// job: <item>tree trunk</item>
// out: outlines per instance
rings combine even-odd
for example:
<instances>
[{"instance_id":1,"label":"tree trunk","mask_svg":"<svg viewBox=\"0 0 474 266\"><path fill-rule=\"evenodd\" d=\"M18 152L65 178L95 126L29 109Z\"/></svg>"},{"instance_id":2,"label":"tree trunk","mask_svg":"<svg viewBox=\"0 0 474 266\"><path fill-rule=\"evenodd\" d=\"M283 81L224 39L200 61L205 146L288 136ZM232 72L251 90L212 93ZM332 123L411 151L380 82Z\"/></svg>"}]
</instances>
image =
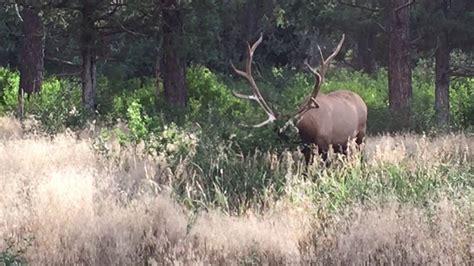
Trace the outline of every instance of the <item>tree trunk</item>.
<instances>
[{"instance_id":1,"label":"tree trunk","mask_svg":"<svg viewBox=\"0 0 474 266\"><path fill-rule=\"evenodd\" d=\"M450 76L449 72L450 62L450 51L449 47L447 34L445 32L441 32L438 36L438 43L437 48L435 54L435 74L436 78L435 85L435 99L436 121L437 125L442 128L446 128L449 124L449 116L450 112L449 103L449 90Z\"/></svg>"},{"instance_id":2,"label":"tree trunk","mask_svg":"<svg viewBox=\"0 0 474 266\"><path fill-rule=\"evenodd\" d=\"M185 59L183 31L183 14L181 9L177 0L161 0L162 6L162 12L163 50L163 67L162 71L165 97L170 106L182 108L186 107L187 103L187 90L185 82Z\"/></svg>"},{"instance_id":3,"label":"tree trunk","mask_svg":"<svg viewBox=\"0 0 474 266\"><path fill-rule=\"evenodd\" d=\"M83 4L82 10L81 33L81 48L82 68L81 72L82 86L82 103L85 110L89 112L94 112L96 105L96 56L95 47L96 33L94 27L94 22L93 18L94 6L90 0L86 0Z\"/></svg>"},{"instance_id":4,"label":"tree trunk","mask_svg":"<svg viewBox=\"0 0 474 266\"><path fill-rule=\"evenodd\" d=\"M401 127L410 127L410 123L412 94L412 87L409 42L409 6L407 5L410 0L390 0L388 4L388 9L389 51L388 76L389 84L389 104L393 117L397 119Z\"/></svg>"},{"instance_id":5,"label":"tree trunk","mask_svg":"<svg viewBox=\"0 0 474 266\"><path fill-rule=\"evenodd\" d=\"M356 61L356 65L358 69L363 71L369 75L374 73L375 69L374 51L375 39L376 31L369 30L365 33L360 33L357 39Z\"/></svg>"},{"instance_id":6,"label":"tree trunk","mask_svg":"<svg viewBox=\"0 0 474 266\"><path fill-rule=\"evenodd\" d=\"M96 65L95 54L92 48L88 47L83 47L82 52L82 71L81 75L82 81L82 100L83 106L87 111L92 112L95 110L96 104Z\"/></svg>"},{"instance_id":7,"label":"tree trunk","mask_svg":"<svg viewBox=\"0 0 474 266\"><path fill-rule=\"evenodd\" d=\"M23 37L21 43L21 47L19 59L20 60L19 67L20 74L19 97L20 115L23 115L23 96L25 93L29 95L31 94L40 92L42 84L44 65L44 27L39 12L32 7L25 6L21 13L23 19L22 32Z\"/></svg>"},{"instance_id":8,"label":"tree trunk","mask_svg":"<svg viewBox=\"0 0 474 266\"><path fill-rule=\"evenodd\" d=\"M161 87L162 81L162 76L161 69L162 61L160 53L156 56L156 57L154 70L156 86L156 91L157 95L159 95Z\"/></svg>"}]
</instances>

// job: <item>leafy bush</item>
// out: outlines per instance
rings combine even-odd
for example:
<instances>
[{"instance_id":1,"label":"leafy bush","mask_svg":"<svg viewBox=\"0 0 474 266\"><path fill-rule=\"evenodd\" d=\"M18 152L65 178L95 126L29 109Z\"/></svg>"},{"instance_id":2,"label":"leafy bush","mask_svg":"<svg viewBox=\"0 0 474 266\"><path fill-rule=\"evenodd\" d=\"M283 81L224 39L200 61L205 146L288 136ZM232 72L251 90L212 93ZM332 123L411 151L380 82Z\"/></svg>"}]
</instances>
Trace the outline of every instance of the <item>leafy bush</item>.
<instances>
[{"instance_id":1,"label":"leafy bush","mask_svg":"<svg viewBox=\"0 0 474 266\"><path fill-rule=\"evenodd\" d=\"M31 245L33 238L29 236L19 240L14 240L14 238L10 237L4 240L6 246L4 250L0 250L0 265L12 266L19 265L27 265L26 254L27 250Z\"/></svg>"},{"instance_id":2,"label":"leafy bush","mask_svg":"<svg viewBox=\"0 0 474 266\"><path fill-rule=\"evenodd\" d=\"M136 101L132 101L130 105L128 106L127 111L128 125L130 137L132 140L137 141L147 138L149 131L147 125L150 119L147 115L141 112L142 106Z\"/></svg>"},{"instance_id":3,"label":"leafy bush","mask_svg":"<svg viewBox=\"0 0 474 266\"><path fill-rule=\"evenodd\" d=\"M473 127L474 125L474 78L464 78L462 79L456 79L451 82L450 93L451 120L454 127L458 128L469 127Z\"/></svg>"},{"instance_id":4,"label":"leafy bush","mask_svg":"<svg viewBox=\"0 0 474 266\"><path fill-rule=\"evenodd\" d=\"M75 128L82 126L85 120L82 112L81 101L81 92L77 82L65 80L53 79L46 80L43 86L42 91L39 95L35 95L29 98L25 103L25 112L40 121L44 128L49 132L57 132L69 127Z\"/></svg>"},{"instance_id":5,"label":"leafy bush","mask_svg":"<svg viewBox=\"0 0 474 266\"><path fill-rule=\"evenodd\" d=\"M227 140L232 136L237 139L243 150L250 151L255 147L279 146L280 140L273 130L282 125L274 125L258 129L249 129L241 126L255 124L265 119L265 115L255 103L236 98L231 92L233 90L245 93L249 91L245 80L217 75L204 66L196 65L187 68L187 84L189 96L189 105L183 118L177 123L181 126L188 124L199 123L204 131ZM135 139L141 139L151 132L162 129L165 124L180 111L166 107L161 86L158 90L156 80L151 78L135 78L127 80L111 80L101 75L98 79L98 93L97 98L99 119L114 124L117 120L128 121ZM25 103L25 113L40 121L43 128L49 132L57 132L69 127L78 127L84 123L85 117L81 111L79 83L75 80L49 78L44 81L43 92L28 98ZM399 130L396 120L391 114L388 107L387 71L381 70L371 76L339 67L329 72L322 91L328 92L340 89L348 89L361 95L368 105L368 130L372 133ZM254 75L264 96L278 114L291 114L311 90L313 83L312 75L295 69L273 68L271 69L256 69ZM420 132L434 129L434 83L432 74L426 66L419 66L413 70L413 125L412 130ZM474 79L462 78L451 81L451 123L454 128L464 128L474 125L474 94L472 90ZM0 113L16 112L19 79L18 73L0 67Z\"/></svg>"},{"instance_id":6,"label":"leafy bush","mask_svg":"<svg viewBox=\"0 0 474 266\"><path fill-rule=\"evenodd\" d=\"M29 96L25 96L24 103L24 109L25 115L39 121L43 130L51 133L61 131L68 127L78 127L85 121L81 111L81 92L77 80L60 79L54 78L44 80L42 90L40 93ZM17 72L10 71L6 69L0 69L0 87L1 97L0 113L11 113L16 111L18 107L18 98L19 76Z\"/></svg>"},{"instance_id":7,"label":"leafy bush","mask_svg":"<svg viewBox=\"0 0 474 266\"><path fill-rule=\"evenodd\" d=\"M10 69L0 67L0 113L4 114L7 112L11 112L16 109L18 100L17 101L19 82L19 74L16 72L8 70Z\"/></svg>"},{"instance_id":8,"label":"leafy bush","mask_svg":"<svg viewBox=\"0 0 474 266\"><path fill-rule=\"evenodd\" d=\"M247 103L239 100L233 96L229 88L223 83L219 79L216 74L212 73L208 68L199 65L195 65L187 68L187 85L189 100L189 106L186 113L188 121L207 121L211 118L217 117L231 119L242 116L243 113L249 112L249 107ZM98 100L100 113L105 114L114 119L121 118L127 118L127 113L130 105L137 103L141 105L144 113L150 116L161 116L161 112L178 112L175 110L168 110L165 102L161 83L157 89L157 84L155 79L148 78L134 79L119 81L111 81L102 76L98 83L99 90Z\"/></svg>"},{"instance_id":9,"label":"leafy bush","mask_svg":"<svg viewBox=\"0 0 474 266\"><path fill-rule=\"evenodd\" d=\"M126 119L128 115L128 111L130 106L135 103L139 103L146 114L151 115L157 113L157 91L156 84L153 79L141 78L143 79L136 78L128 80L112 81L103 76L99 78L98 87L98 103L99 113L109 118L109 120L115 120L119 118Z\"/></svg>"},{"instance_id":10,"label":"leafy bush","mask_svg":"<svg viewBox=\"0 0 474 266\"><path fill-rule=\"evenodd\" d=\"M201 119L206 116L226 118L227 119L233 119L242 117L246 113L250 111L247 103L239 100L233 95L228 87L217 79L219 78L207 68L199 65L196 65L189 68L187 72L187 85L189 93L189 108L188 119L192 120Z\"/></svg>"}]
</instances>

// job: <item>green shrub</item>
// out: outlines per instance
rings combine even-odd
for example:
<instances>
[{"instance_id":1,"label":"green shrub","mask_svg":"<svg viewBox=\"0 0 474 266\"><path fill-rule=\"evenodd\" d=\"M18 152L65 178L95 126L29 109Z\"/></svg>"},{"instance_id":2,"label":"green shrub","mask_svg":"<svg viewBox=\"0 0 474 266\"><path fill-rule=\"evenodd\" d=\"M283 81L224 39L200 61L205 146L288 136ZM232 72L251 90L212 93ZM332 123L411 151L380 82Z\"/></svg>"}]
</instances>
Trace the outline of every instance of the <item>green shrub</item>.
<instances>
[{"instance_id":1,"label":"green shrub","mask_svg":"<svg viewBox=\"0 0 474 266\"><path fill-rule=\"evenodd\" d=\"M44 128L49 132L57 132L69 127L74 128L81 127L85 120L82 110L81 103L81 91L76 81L61 80L53 78L45 81L41 93L37 95L34 95L25 102L25 112L40 121Z\"/></svg>"},{"instance_id":2,"label":"green shrub","mask_svg":"<svg viewBox=\"0 0 474 266\"><path fill-rule=\"evenodd\" d=\"M450 101L451 121L452 125L456 128L470 127L474 127L474 78L460 78L452 81L450 89Z\"/></svg>"},{"instance_id":3,"label":"green shrub","mask_svg":"<svg viewBox=\"0 0 474 266\"><path fill-rule=\"evenodd\" d=\"M99 78L98 85L98 97L97 101L98 103L99 113L109 118L109 120L126 119L129 107L135 103L139 103L144 112L151 116L157 112L157 90L155 81L152 79L144 78L140 79L136 78L123 81L112 81L103 76Z\"/></svg>"},{"instance_id":4,"label":"green shrub","mask_svg":"<svg viewBox=\"0 0 474 266\"><path fill-rule=\"evenodd\" d=\"M42 89L40 93L26 96L24 100L24 109L25 115L39 121L43 130L52 133L63 130L68 127L80 127L84 121L84 117L81 111L81 92L77 80L73 80L53 78L48 78L43 83ZM19 76L18 72L13 72L6 69L0 69L0 85L1 97L0 113L12 113L17 111L18 107L18 98Z\"/></svg>"},{"instance_id":5,"label":"green shrub","mask_svg":"<svg viewBox=\"0 0 474 266\"><path fill-rule=\"evenodd\" d=\"M29 236L19 240L15 240L11 237L4 239L6 246L4 250L0 250L0 265L12 266L19 265L27 265L26 253L28 249L32 244L33 238Z\"/></svg>"},{"instance_id":6,"label":"green shrub","mask_svg":"<svg viewBox=\"0 0 474 266\"><path fill-rule=\"evenodd\" d=\"M149 129L147 127L147 123L149 119L147 115L141 112L142 106L138 102L134 101L127 107L127 117L129 133L132 140L137 141L141 139L145 139L149 133Z\"/></svg>"},{"instance_id":7,"label":"green shrub","mask_svg":"<svg viewBox=\"0 0 474 266\"><path fill-rule=\"evenodd\" d=\"M100 75L98 81L97 99L99 120L114 124L117 120L128 121L135 139L139 139L151 132L161 129L173 118L180 117L185 119L172 119L182 126L199 123L203 131L226 140L233 136L237 139L243 150L250 151L255 147L277 147L281 141L274 130L282 125L272 125L259 129L247 128L242 125L253 125L266 119L266 115L255 102L239 99L231 94L234 90L248 95L249 89L245 80L233 74L232 78L217 75L204 66L196 65L187 68L187 84L189 99L189 105L183 116L182 110L172 109L166 106L161 86L158 90L156 80L152 78L135 78L127 80L117 79L112 80ZM42 127L49 132L56 132L69 127L77 127L82 126L86 118L81 111L80 88L78 80L49 78L44 81L43 91L39 94L29 97L25 102L25 113L41 122ZM368 130L372 133L399 130L396 118L392 116L388 108L388 95L387 72L383 69L371 76L359 72L341 68L334 68L329 72L321 91L327 93L339 89L348 89L361 95L368 105ZM262 93L277 114L292 114L310 92L314 83L312 75L300 70L280 68L255 69L254 76ZM419 132L434 129L434 81L430 69L419 65L413 72L413 117L412 130ZM452 80L450 93L451 99L451 125L455 128L464 128L474 125L474 94L472 90L474 78L460 78ZM18 73L4 68L0 68L0 113L15 112L17 108L17 101L19 78Z\"/></svg>"},{"instance_id":8,"label":"green shrub","mask_svg":"<svg viewBox=\"0 0 474 266\"><path fill-rule=\"evenodd\" d=\"M11 112L15 111L17 107L18 99L19 75L17 72L11 71L9 69L0 67L0 114L4 114L7 112Z\"/></svg>"},{"instance_id":9,"label":"green shrub","mask_svg":"<svg viewBox=\"0 0 474 266\"><path fill-rule=\"evenodd\" d=\"M147 149L154 153L164 154L169 162L173 165L182 157L189 157L191 158L195 155L201 134L198 128L190 129L186 129L180 128L173 123L169 125L165 125L161 131L153 132L148 143L146 143Z\"/></svg>"},{"instance_id":10,"label":"green shrub","mask_svg":"<svg viewBox=\"0 0 474 266\"><path fill-rule=\"evenodd\" d=\"M247 103L239 100L233 95L228 87L218 80L218 77L207 68L199 65L196 65L189 68L187 72L187 84L189 96L189 106L188 119L192 120L201 119L206 116L226 118L227 119L233 119L242 117L246 113L250 111Z\"/></svg>"}]
</instances>

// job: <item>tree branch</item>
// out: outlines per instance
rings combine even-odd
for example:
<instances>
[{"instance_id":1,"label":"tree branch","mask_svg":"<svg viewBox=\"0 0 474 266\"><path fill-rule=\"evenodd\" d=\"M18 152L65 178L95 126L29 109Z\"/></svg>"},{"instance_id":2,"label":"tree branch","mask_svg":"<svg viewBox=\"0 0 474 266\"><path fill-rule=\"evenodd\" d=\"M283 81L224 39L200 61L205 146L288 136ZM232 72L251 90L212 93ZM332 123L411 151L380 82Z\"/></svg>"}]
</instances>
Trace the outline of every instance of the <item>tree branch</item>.
<instances>
[{"instance_id":1,"label":"tree branch","mask_svg":"<svg viewBox=\"0 0 474 266\"><path fill-rule=\"evenodd\" d=\"M359 70L356 66L352 64L345 59L340 60L342 61L342 63L350 67L355 70Z\"/></svg>"},{"instance_id":2,"label":"tree branch","mask_svg":"<svg viewBox=\"0 0 474 266\"><path fill-rule=\"evenodd\" d=\"M459 77L474 77L474 65L469 65L467 66L462 66L454 67L449 70L449 74L452 76Z\"/></svg>"},{"instance_id":3,"label":"tree branch","mask_svg":"<svg viewBox=\"0 0 474 266\"><path fill-rule=\"evenodd\" d=\"M56 73L52 73L51 76L58 77L58 78L65 77L76 77L80 76L82 72L80 71L76 71L76 72L67 73L69 72Z\"/></svg>"},{"instance_id":4,"label":"tree branch","mask_svg":"<svg viewBox=\"0 0 474 266\"><path fill-rule=\"evenodd\" d=\"M67 6L70 0L65 0L55 3L53 3L52 6L54 8L63 8Z\"/></svg>"},{"instance_id":5,"label":"tree branch","mask_svg":"<svg viewBox=\"0 0 474 266\"><path fill-rule=\"evenodd\" d=\"M386 33L387 32L386 27L385 27L380 23L376 21L374 21L375 25L377 25L382 31Z\"/></svg>"},{"instance_id":6,"label":"tree branch","mask_svg":"<svg viewBox=\"0 0 474 266\"><path fill-rule=\"evenodd\" d=\"M406 3L396 8L395 8L394 12L397 14L403 9L415 3L415 0L411 0Z\"/></svg>"},{"instance_id":7,"label":"tree branch","mask_svg":"<svg viewBox=\"0 0 474 266\"><path fill-rule=\"evenodd\" d=\"M77 67L82 66L79 64L73 63L73 62L58 58L55 57L45 56L45 59L51 61L57 62L65 65Z\"/></svg>"},{"instance_id":8,"label":"tree branch","mask_svg":"<svg viewBox=\"0 0 474 266\"><path fill-rule=\"evenodd\" d=\"M125 32L129 33L129 34L137 36L148 36L142 33L136 32L130 29L129 29L122 24L118 19L113 18L112 20Z\"/></svg>"},{"instance_id":9,"label":"tree branch","mask_svg":"<svg viewBox=\"0 0 474 266\"><path fill-rule=\"evenodd\" d=\"M358 5L354 3L348 3L341 0L336 1L342 5L349 6L351 7L360 9L372 12L378 12L381 10L378 8L373 8L365 6Z\"/></svg>"},{"instance_id":10,"label":"tree branch","mask_svg":"<svg viewBox=\"0 0 474 266\"><path fill-rule=\"evenodd\" d=\"M97 18L98 21L103 20L105 20L110 17L114 15L120 8L120 7L124 7L126 5L124 4L114 4L114 6L113 8L110 12L106 12L102 15Z\"/></svg>"},{"instance_id":11,"label":"tree branch","mask_svg":"<svg viewBox=\"0 0 474 266\"><path fill-rule=\"evenodd\" d=\"M21 23L22 21L23 23L23 19L20 13L19 8L17 3L14 4L15 8L15 12Z\"/></svg>"}]
</instances>

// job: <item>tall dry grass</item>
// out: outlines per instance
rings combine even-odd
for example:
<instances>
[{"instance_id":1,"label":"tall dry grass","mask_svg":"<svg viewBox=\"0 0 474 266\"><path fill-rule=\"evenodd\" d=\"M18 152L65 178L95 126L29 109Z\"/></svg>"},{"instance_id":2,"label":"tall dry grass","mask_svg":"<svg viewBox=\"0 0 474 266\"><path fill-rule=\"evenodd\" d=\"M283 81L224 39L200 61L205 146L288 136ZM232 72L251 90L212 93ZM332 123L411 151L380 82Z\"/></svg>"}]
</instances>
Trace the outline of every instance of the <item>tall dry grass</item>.
<instances>
[{"instance_id":1,"label":"tall dry grass","mask_svg":"<svg viewBox=\"0 0 474 266\"><path fill-rule=\"evenodd\" d=\"M190 208L182 196L177 200L174 183L186 183L189 197L203 190L203 183L187 179L205 174L205 169L196 170L192 162L184 161L177 168L171 169L163 156L141 156L135 148L121 148L111 143L110 147L117 150L116 156L106 159L96 154L91 140L80 140L74 135L62 134L54 137L24 136L18 123L11 119L1 118L0 124L0 248L2 259L17 255L34 265L79 264L110 265L126 265L142 263L159 264L219 263L354 264L370 263L463 264L473 263L474 252L473 231L473 209L472 169L474 141L472 136L457 134L432 138L414 135L370 137L367 141L363 162L356 158L326 169L316 169L318 180L301 174L298 161L288 154L281 155L263 154L251 159L267 165L274 171L282 171L285 176L284 193L278 197L267 195L264 205L256 203L235 216L205 200L201 206L208 206L207 210ZM409 189L423 189L409 182L425 182L440 193L404 201L402 195L411 195ZM393 189L386 196L383 187L392 185ZM401 184L405 176L411 179ZM274 190L268 189L270 195Z\"/></svg>"}]
</instances>

